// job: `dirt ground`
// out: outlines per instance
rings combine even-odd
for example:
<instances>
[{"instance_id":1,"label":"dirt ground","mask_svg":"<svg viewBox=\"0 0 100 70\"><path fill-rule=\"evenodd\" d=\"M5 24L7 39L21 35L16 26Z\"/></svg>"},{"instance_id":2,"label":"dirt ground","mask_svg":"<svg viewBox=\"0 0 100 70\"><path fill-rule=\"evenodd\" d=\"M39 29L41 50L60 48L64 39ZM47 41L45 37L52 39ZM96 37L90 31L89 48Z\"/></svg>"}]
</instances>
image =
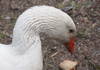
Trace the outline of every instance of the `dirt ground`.
<instances>
[{"instance_id":1,"label":"dirt ground","mask_svg":"<svg viewBox=\"0 0 100 70\"><path fill-rule=\"evenodd\" d=\"M79 62L79 64L76 68L76 70L100 70L100 36L100 0L0 0L0 43L9 44L11 43L11 40L13 28L17 18L23 11L32 6L37 5L49 5L57 7L58 8L71 7L73 8L65 13L67 13L72 17L77 27L77 38L75 48L75 52L72 54L69 53L65 46L64 46L53 40L49 40L48 37L43 36L45 35L41 35L42 44L43 46L44 64L44 69L42 70L60 70L58 66L60 62L66 59L75 60Z\"/></svg>"}]
</instances>

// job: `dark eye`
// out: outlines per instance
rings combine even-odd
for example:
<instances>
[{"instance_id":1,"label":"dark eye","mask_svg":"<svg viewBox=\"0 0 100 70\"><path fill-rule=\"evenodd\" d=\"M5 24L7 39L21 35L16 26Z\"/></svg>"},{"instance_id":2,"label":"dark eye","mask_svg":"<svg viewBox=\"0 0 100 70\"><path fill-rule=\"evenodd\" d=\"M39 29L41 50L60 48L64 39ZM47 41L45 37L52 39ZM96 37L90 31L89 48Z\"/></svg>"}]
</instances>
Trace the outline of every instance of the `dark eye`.
<instances>
[{"instance_id":1,"label":"dark eye","mask_svg":"<svg viewBox=\"0 0 100 70\"><path fill-rule=\"evenodd\" d=\"M73 33L74 31L75 30L71 29L70 28L69 33Z\"/></svg>"}]
</instances>

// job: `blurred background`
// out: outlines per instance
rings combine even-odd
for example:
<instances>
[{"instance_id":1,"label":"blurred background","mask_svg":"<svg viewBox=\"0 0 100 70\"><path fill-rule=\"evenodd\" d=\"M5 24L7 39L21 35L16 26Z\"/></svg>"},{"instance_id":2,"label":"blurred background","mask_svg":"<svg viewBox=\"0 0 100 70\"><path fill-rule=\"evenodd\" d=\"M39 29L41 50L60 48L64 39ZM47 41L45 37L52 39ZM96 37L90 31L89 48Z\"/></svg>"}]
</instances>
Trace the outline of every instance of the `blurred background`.
<instances>
[{"instance_id":1,"label":"blurred background","mask_svg":"<svg viewBox=\"0 0 100 70\"><path fill-rule=\"evenodd\" d=\"M6 44L10 44L12 40L12 33L16 20L20 14L28 8L33 7L31 6L42 5L48 5L53 6L57 8L62 9L71 16L75 23L77 28L77 38L75 47L75 51L73 55L68 52L68 50L66 50L66 47L53 40L49 40L48 37L42 34L41 35L42 44L43 48L44 64L44 69L42 70L59 70L59 68L58 66L60 62L66 59L75 60L79 62L79 64L76 69L77 70L100 70L100 0L0 0L0 43Z\"/></svg>"}]
</instances>

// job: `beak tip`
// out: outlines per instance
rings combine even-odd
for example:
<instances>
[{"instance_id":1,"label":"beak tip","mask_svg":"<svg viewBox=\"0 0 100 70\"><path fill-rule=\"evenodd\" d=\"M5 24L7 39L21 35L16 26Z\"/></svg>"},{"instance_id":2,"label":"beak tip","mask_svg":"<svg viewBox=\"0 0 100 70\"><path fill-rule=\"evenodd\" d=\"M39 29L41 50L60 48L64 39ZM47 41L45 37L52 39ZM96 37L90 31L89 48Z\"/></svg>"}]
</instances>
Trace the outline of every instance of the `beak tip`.
<instances>
[{"instance_id":1,"label":"beak tip","mask_svg":"<svg viewBox=\"0 0 100 70\"><path fill-rule=\"evenodd\" d=\"M71 54L75 53L74 52L74 47L73 49L71 48L69 49L68 49Z\"/></svg>"}]
</instances>

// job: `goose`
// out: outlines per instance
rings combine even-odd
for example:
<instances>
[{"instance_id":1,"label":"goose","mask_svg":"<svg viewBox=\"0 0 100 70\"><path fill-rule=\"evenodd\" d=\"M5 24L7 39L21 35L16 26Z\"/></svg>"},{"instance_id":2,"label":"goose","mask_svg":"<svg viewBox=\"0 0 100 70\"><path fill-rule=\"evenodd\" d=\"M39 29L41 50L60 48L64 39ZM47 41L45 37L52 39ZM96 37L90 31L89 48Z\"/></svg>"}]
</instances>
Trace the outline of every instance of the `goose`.
<instances>
[{"instance_id":1,"label":"goose","mask_svg":"<svg viewBox=\"0 0 100 70\"><path fill-rule=\"evenodd\" d=\"M40 33L44 33L50 37L51 38L58 41L63 43L68 42L69 42L72 37L73 39L76 33L76 27L73 21L70 16L59 9L55 8L56 7L47 6L43 5L45 6L35 6L28 9L19 16L17 20L14 28L13 33L12 43L8 45L2 44L0 44L0 70L42 70L43 66L43 62L42 49L41 51L42 45L41 47Z\"/></svg>"}]
</instances>

